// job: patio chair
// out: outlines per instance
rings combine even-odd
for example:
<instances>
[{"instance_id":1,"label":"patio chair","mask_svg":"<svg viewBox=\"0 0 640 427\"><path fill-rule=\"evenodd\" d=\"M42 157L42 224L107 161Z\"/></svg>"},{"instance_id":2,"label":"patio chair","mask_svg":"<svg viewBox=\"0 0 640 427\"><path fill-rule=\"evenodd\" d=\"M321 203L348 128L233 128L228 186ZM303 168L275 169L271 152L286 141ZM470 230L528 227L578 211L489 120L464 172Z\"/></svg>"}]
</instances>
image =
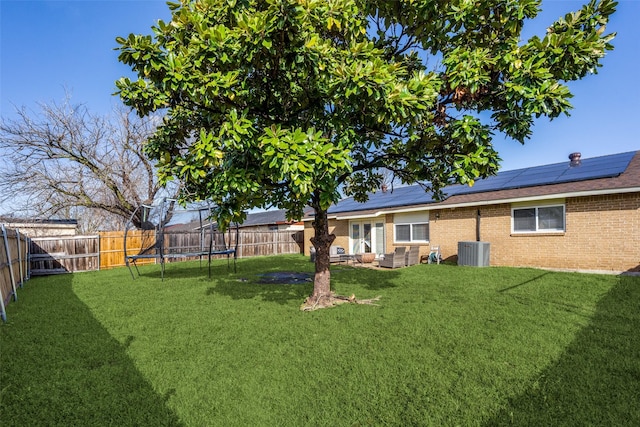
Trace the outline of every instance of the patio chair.
<instances>
[{"instance_id":1,"label":"patio chair","mask_svg":"<svg viewBox=\"0 0 640 427\"><path fill-rule=\"evenodd\" d=\"M330 263L339 262L343 261L343 256L346 253L344 248L340 246L331 246L330 249Z\"/></svg>"},{"instance_id":2,"label":"patio chair","mask_svg":"<svg viewBox=\"0 0 640 427\"><path fill-rule=\"evenodd\" d=\"M406 254L406 266L409 266L414 265L419 263L420 256L419 254L420 250L420 246L410 246L409 250Z\"/></svg>"},{"instance_id":3,"label":"patio chair","mask_svg":"<svg viewBox=\"0 0 640 427\"><path fill-rule=\"evenodd\" d=\"M384 258L379 261L379 266L382 267L393 268L404 267L406 262L405 255L406 251L406 247L397 247L393 253L384 254Z\"/></svg>"}]
</instances>

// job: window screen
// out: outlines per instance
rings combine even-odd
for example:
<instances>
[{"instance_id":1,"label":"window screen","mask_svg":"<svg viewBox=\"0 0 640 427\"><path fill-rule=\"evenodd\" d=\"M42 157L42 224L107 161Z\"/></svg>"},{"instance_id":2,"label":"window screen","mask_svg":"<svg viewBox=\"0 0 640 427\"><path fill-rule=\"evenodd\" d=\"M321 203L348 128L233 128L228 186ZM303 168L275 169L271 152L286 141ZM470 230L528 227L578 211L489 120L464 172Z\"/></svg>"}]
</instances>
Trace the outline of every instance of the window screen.
<instances>
[{"instance_id":1,"label":"window screen","mask_svg":"<svg viewBox=\"0 0 640 427\"><path fill-rule=\"evenodd\" d=\"M513 232L537 232L564 231L565 227L565 209L564 205L558 205L556 206L547 206L520 208L516 208L512 210L513 224Z\"/></svg>"},{"instance_id":2,"label":"window screen","mask_svg":"<svg viewBox=\"0 0 640 427\"><path fill-rule=\"evenodd\" d=\"M395 234L395 240L399 242L410 242L411 240L411 229L409 224L404 224L402 225L396 225L395 228L396 233Z\"/></svg>"}]
</instances>

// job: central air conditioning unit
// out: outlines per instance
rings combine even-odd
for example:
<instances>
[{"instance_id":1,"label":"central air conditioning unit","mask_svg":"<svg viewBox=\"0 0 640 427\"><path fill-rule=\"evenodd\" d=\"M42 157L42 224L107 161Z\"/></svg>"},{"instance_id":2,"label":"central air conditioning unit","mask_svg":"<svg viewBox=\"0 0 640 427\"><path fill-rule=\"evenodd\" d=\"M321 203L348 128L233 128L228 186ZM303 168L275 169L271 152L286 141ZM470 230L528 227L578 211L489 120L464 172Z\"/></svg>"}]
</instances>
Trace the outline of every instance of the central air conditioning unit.
<instances>
[{"instance_id":1,"label":"central air conditioning unit","mask_svg":"<svg viewBox=\"0 0 640 427\"><path fill-rule=\"evenodd\" d=\"M458 243L458 265L467 266L485 267L490 265L490 242L462 241Z\"/></svg>"}]
</instances>

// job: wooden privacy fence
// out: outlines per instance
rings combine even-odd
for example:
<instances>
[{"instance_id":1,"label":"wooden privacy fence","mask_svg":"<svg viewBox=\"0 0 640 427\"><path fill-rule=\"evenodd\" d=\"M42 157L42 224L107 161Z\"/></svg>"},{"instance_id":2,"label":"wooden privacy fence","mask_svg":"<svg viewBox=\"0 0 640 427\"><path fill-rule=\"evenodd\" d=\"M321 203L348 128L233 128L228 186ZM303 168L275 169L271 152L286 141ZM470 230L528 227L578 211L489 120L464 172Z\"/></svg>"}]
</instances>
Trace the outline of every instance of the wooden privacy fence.
<instances>
[{"instance_id":1,"label":"wooden privacy fence","mask_svg":"<svg viewBox=\"0 0 640 427\"><path fill-rule=\"evenodd\" d=\"M267 255L290 254L304 253L304 233L300 231L239 231L238 236L238 258ZM200 232L182 231L165 231L164 236L164 247L166 253L189 253L207 251L211 237L208 231L202 236ZM124 232L120 231L100 233L100 269L108 269L125 265L124 254ZM155 231L141 230L127 232L127 255L141 254L145 249L151 248L155 245L156 237ZM213 240L213 249L220 249L224 247L234 248L236 244L236 235L234 231L230 233L223 233L214 231ZM146 263L155 263L156 259L138 259L138 265ZM191 258L171 258L172 262Z\"/></svg>"},{"instance_id":2,"label":"wooden privacy fence","mask_svg":"<svg viewBox=\"0 0 640 427\"><path fill-rule=\"evenodd\" d=\"M116 267L125 266L124 251L125 235L124 231L112 231L110 232L100 232L100 269L108 269ZM151 247L155 244L156 235L154 230L134 230L127 233L127 254L136 254L140 253L145 249ZM156 263L154 259L142 259L138 261L139 265Z\"/></svg>"},{"instance_id":3,"label":"wooden privacy fence","mask_svg":"<svg viewBox=\"0 0 640 427\"><path fill-rule=\"evenodd\" d=\"M10 266L5 254L6 250L3 245L1 262L3 283L10 283L10 268L15 267L15 282L20 283L20 277L28 277L26 272L29 267L31 275L43 275L96 270L124 266L124 231L104 232L90 236L65 236L28 238L3 226L3 232L14 256ZM238 236L238 258L269 255L304 253L303 231L239 231ZM208 251L210 237L208 232L203 236L198 232L175 232L164 233L166 253L183 253ZM154 246L156 237L155 231L136 230L127 232L127 254L138 254L145 250ZM214 232L214 249L219 249L223 247L232 248L236 246L236 233L223 234L219 232ZM20 241L24 242L22 258L18 258L18 245L16 235L20 235ZM140 259L137 264L155 263L155 259Z\"/></svg>"},{"instance_id":4,"label":"wooden privacy fence","mask_svg":"<svg viewBox=\"0 0 640 427\"><path fill-rule=\"evenodd\" d=\"M125 265L124 256L124 231L113 231L91 236L75 236L41 237L30 239L30 267L32 275L42 275L108 269ZM261 232L239 231L238 257L247 257L267 255L303 253L303 231L267 231ZM164 236L166 252L172 253L199 252L201 247L201 236L199 232L166 232ZM138 230L127 232L127 254L137 254L154 246L156 237L155 231ZM223 242L222 233L214 232L214 248L235 247L235 233L226 234ZM205 235L203 240L204 250L208 250L210 236ZM137 264L155 263L155 259L140 259ZM26 256L23 256L24 264L28 265Z\"/></svg>"},{"instance_id":5,"label":"wooden privacy fence","mask_svg":"<svg viewBox=\"0 0 640 427\"><path fill-rule=\"evenodd\" d=\"M99 269L100 245L100 239L98 235L91 236L70 236L40 237L31 239L30 259L32 275L45 275L72 272L90 271Z\"/></svg>"},{"instance_id":6,"label":"wooden privacy fence","mask_svg":"<svg viewBox=\"0 0 640 427\"><path fill-rule=\"evenodd\" d=\"M12 299L17 300L17 288L22 286L29 276L29 264L28 260L29 252L29 239L16 230L8 229L1 225L0 230L0 312L3 321L6 321L6 316L5 305Z\"/></svg>"},{"instance_id":7,"label":"wooden privacy fence","mask_svg":"<svg viewBox=\"0 0 640 427\"><path fill-rule=\"evenodd\" d=\"M304 253L304 235L303 231L267 231L249 232L241 231L239 234L238 257L248 257L270 255Z\"/></svg>"},{"instance_id":8,"label":"wooden privacy fence","mask_svg":"<svg viewBox=\"0 0 640 427\"><path fill-rule=\"evenodd\" d=\"M0 239L0 304L2 320L6 321L5 305L12 299L17 300L17 289L32 275L44 275L107 269L124 265L124 231L103 232L98 235L88 236L65 236L28 238L17 230L8 229L1 224ZM304 233L300 231L240 231L237 235L237 257L304 253ZM169 253L187 253L208 251L210 241L213 237L213 248L236 248L236 232L224 234L215 231L212 238L211 233L189 232L164 232L165 250ZM138 254L146 249L153 248L156 242L155 231L140 230L127 233L127 254ZM157 262L152 258L139 260L139 264Z\"/></svg>"}]
</instances>

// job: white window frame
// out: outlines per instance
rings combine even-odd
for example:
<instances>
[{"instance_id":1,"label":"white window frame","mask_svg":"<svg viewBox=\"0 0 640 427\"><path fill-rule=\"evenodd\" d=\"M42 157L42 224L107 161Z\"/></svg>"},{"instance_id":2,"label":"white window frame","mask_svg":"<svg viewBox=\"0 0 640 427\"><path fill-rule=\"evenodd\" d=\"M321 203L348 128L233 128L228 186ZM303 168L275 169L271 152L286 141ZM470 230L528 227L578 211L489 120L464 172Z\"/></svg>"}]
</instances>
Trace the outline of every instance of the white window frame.
<instances>
[{"instance_id":1,"label":"white window frame","mask_svg":"<svg viewBox=\"0 0 640 427\"><path fill-rule=\"evenodd\" d=\"M562 203L555 204L543 204L529 205L513 206L511 210L511 230L512 234L539 234L562 233L566 232L566 204ZM562 219L563 224L561 229L556 228L540 229L539 220L539 209L550 208L554 208L557 207L562 207ZM515 230L515 211L520 210L524 210L533 209L535 210L535 230Z\"/></svg>"},{"instance_id":2,"label":"white window frame","mask_svg":"<svg viewBox=\"0 0 640 427\"><path fill-rule=\"evenodd\" d=\"M364 228L365 224L369 224L371 227L371 234L369 244L371 248L371 252L377 255L384 254L385 248L385 221L374 217L372 218L368 218L356 220L350 220L348 233L349 241L349 249L348 253L351 254L362 253L355 250L356 246L356 240L361 240L364 244ZM357 239L353 239L353 224L358 224L360 233L363 234ZM381 235L378 235L378 231L382 231ZM381 253L377 251L381 249Z\"/></svg>"},{"instance_id":3,"label":"white window frame","mask_svg":"<svg viewBox=\"0 0 640 427\"><path fill-rule=\"evenodd\" d=\"M419 215L403 215L397 214L394 220L394 225L393 229L394 237L394 244L400 244L429 243L430 232L429 219L428 213L422 213ZM427 239L425 240L414 238L414 225L426 225L427 229ZM399 241L397 227L399 226L409 226L409 241L405 240Z\"/></svg>"}]
</instances>

